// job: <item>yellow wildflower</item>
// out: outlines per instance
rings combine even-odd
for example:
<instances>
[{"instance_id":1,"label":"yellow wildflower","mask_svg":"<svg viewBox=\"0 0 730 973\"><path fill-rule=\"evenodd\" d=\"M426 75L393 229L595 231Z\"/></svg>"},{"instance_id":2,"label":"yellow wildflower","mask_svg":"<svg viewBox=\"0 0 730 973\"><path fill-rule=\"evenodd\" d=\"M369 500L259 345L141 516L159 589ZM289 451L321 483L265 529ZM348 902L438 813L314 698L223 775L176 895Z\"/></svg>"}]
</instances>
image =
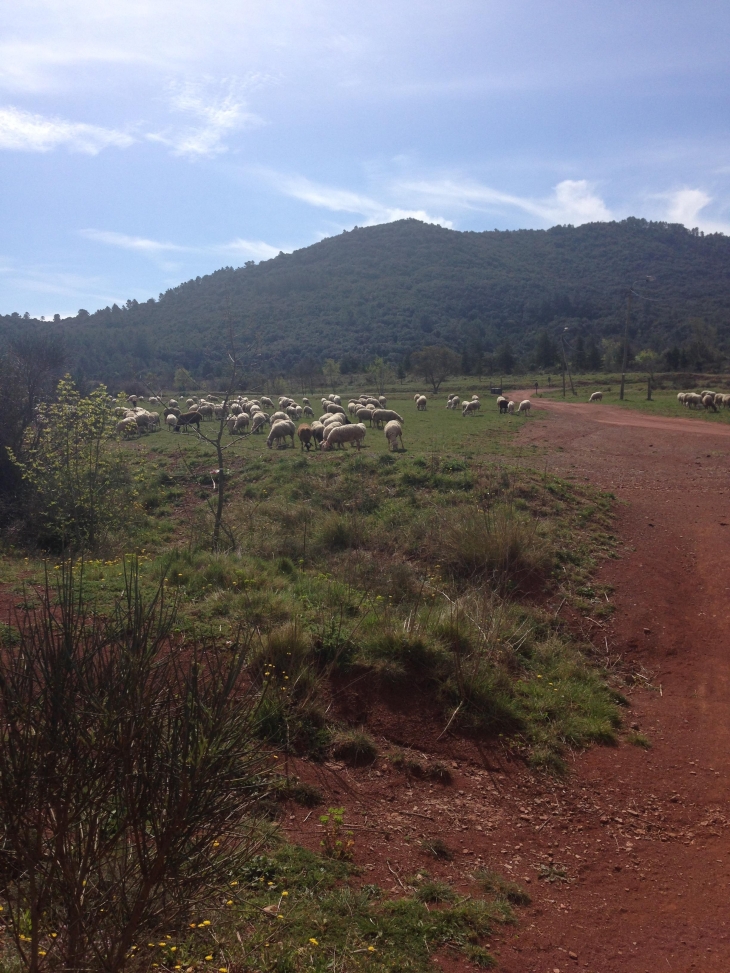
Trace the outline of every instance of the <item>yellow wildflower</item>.
<instances>
[{"instance_id":1,"label":"yellow wildflower","mask_svg":"<svg viewBox=\"0 0 730 973\"><path fill-rule=\"evenodd\" d=\"M207 961L211 961L213 958L212 954L210 954L205 956L205 960Z\"/></svg>"},{"instance_id":2,"label":"yellow wildflower","mask_svg":"<svg viewBox=\"0 0 730 973\"><path fill-rule=\"evenodd\" d=\"M317 946L319 945L318 941L314 938L310 938L309 941L312 945Z\"/></svg>"}]
</instances>

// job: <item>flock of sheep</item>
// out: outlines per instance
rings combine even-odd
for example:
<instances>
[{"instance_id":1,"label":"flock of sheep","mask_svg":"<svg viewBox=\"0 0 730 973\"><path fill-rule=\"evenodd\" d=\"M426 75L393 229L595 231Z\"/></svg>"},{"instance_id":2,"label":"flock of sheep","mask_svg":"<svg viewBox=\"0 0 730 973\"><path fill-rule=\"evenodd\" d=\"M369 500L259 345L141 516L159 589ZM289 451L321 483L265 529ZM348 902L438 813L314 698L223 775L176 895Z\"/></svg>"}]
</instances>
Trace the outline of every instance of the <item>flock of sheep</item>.
<instances>
[{"instance_id":1,"label":"flock of sheep","mask_svg":"<svg viewBox=\"0 0 730 973\"><path fill-rule=\"evenodd\" d=\"M704 390L700 393L686 392L678 393L677 398L678 402L688 408L693 408L697 409L702 408L716 412L718 411L718 407L730 408L730 394L716 393L709 390Z\"/></svg>"}]
</instances>

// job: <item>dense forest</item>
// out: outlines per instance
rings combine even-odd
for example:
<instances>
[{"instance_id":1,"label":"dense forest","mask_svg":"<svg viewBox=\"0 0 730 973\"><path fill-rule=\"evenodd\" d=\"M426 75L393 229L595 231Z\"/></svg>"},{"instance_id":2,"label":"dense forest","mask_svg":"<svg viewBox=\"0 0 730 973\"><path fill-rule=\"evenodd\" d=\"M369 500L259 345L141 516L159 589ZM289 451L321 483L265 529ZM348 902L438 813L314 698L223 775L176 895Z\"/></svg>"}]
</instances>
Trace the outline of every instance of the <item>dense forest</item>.
<instances>
[{"instance_id":1,"label":"dense forest","mask_svg":"<svg viewBox=\"0 0 730 973\"><path fill-rule=\"evenodd\" d=\"M635 282L630 331L632 359L674 369L722 368L730 353L730 238L720 234L707 235L676 225L631 218L624 221L517 231L459 232L410 219L346 232L295 252L236 269L228 267L187 282L141 304L137 300L41 325L63 336L69 369L80 382L101 380L115 387L149 373L165 383L182 367L200 380L211 382L226 369L229 333L233 332L251 372L261 375L290 374L335 360L343 373L360 371L377 356L403 372L410 367L410 355L425 345L447 345L461 355L464 373L484 373L556 367L563 333L573 366L587 370L619 368L629 288ZM0 344L12 342L30 321L16 313L0 317Z\"/></svg>"}]
</instances>

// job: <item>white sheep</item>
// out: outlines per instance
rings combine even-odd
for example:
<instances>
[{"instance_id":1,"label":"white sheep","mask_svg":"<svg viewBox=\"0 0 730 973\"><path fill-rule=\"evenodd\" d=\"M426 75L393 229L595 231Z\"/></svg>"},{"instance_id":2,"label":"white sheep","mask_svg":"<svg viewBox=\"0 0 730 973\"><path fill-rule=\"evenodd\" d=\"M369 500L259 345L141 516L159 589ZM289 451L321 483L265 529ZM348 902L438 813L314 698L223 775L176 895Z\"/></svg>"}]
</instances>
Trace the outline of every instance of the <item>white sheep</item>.
<instances>
[{"instance_id":1,"label":"white sheep","mask_svg":"<svg viewBox=\"0 0 730 973\"><path fill-rule=\"evenodd\" d=\"M308 397L304 396L302 398L302 402L306 405L310 405L310 401Z\"/></svg>"},{"instance_id":2,"label":"white sheep","mask_svg":"<svg viewBox=\"0 0 730 973\"><path fill-rule=\"evenodd\" d=\"M372 421L376 423L376 424L379 429L382 423L394 419L404 425L404 420L396 411L382 408L376 408L372 414Z\"/></svg>"},{"instance_id":3,"label":"white sheep","mask_svg":"<svg viewBox=\"0 0 730 973\"><path fill-rule=\"evenodd\" d=\"M384 434L389 445L395 451L397 447L399 439L401 448L403 450L402 431L402 425L396 420L389 420L384 427Z\"/></svg>"},{"instance_id":4,"label":"white sheep","mask_svg":"<svg viewBox=\"0 0 730 973\"><path fill-rule=\"evenodd\" d=\"M260 411L253 414L251 421L251 433L258 433L261 428L266 424L267 420L266 415Z\"/></svg>"},{"instance_id":5,"label":"white sheep","mask_svg":"<svg viewBox=\"0 0 730 973\"><path fill-rule=\"evenodd\" d=\"M518 413L522 413L529 414L531 407L531 403L529 399L521 401L517 409Z\"/></svg>"},{"instance_id":6,"label":"white sheep","mask_svg":"<svg viewBox=\"0 0 730 973\"><path fill-rule=\"evenodd\" d=\"M462 410L462 416L465 417L469 415L476 414L479 408L479 403L469 401L463 403Z\"/></svg>"},{"instance_id":7,"label":"white sheep","mask_svg":"<svg viewBox=\"0 0 730 973\"><path fill-rule=\"evenodd\" d=\"M276 411L271 416L271 420L272 424L278 421L287 421L290 417L283 411Z\"/></svg>"},{"instance_id":8,"label":"white sheep","mask_svg":"<svg viewBox=\"0 0 730 973\"><path fill-rule=\"evenodd\" d=\"M590 395L589 402L598 402L602 401L603 394L600 390Z\"/></svg>"},{"instance_id":9,"label":"white sheep","mask_svg":"<svg viewBox=\"0 0 730 973\"><path fill-rule=\"evenodd\" d=\"M686 393L682 392L681 392L677 394L677 400L679 404L685 405L686 403Z\"/></svg>"},{"instance_id":10,"label":"white sheep","mask_svg":"<svg viewBox=\"0 0 730 973\"><path fill-rule=\"evenodd\" d=\"M136 435L139 428L135 417L128 417L119 421L116 426L116 433L126 436Z\"/></svg>"},{"instance_id":11,"label":"white sheep","mask_svg":"<svg viewBox=\"0 0 730 973\"><path fill-rule=\"evenodd\" d=\"M703 406L707 410L711 409L714 412L718 412L715 403L715 393L706 393L701 397L701 401Z\"/></svg>"},{"instance_id":12,"label":"white sheep","mask_svg":"<svg viewBox=\"0 0 730 973\"><path fill-rule=\"evenodd\" d=\"M507 405L507 412L510 414L514 414L516 405L514 401L510 400Z\"/></svg>"},{"instance_id":13,"label":"white sheep","mask_svg":"<svg viewBox=\"0 0 730 973\"><path fill-rule=\"evenodd\" d=\"M386 408L387 404L387 400L385 396L384 395L380 395L379 397L378 395L378 402L380 406L384 409Z\"/></svg>"},{"instance_id":14,"label":"white sheep","mask_svg":"<svg viewBox=\"0 0 730 973\"><path fill-rule=\"evenodd\" d=\"M327 404L325 408L326 412L334 414L335 413L340 413L344 415L345 411L341 405L333 402Z\"/></svg>"},{"instance_id":15,"label":"white sheep","mask_svg":"<svg viewBox=\"0 0 730 973\"><path fill-rule=\"evenodd\" d=\"M296 430L295 424L290 420L281 420L272 423L270 432L266 442L267 447L271 448L275 440L278 443L284 439L284 446L286 437L291 437L293 447L293 441Z\"/></svg>"},{"instance_id":16,"label":"white sheep","mask_svg":"<svg viewBox=\"0 0 730 973\"><path fill-rule=\"evenodd\" d=\"M274 410L274 403L270 398L266 396L261 396L261 405Z\"/></svg>"},{"instance_id":17,"label":"white sheep","mask_svg":"<svg viewBox=\"0 0 730 973\"><path fill-rule=\"evenodd\" d=\"M325 437L322 443L322 450L328 450L336 446L340 448L344 448L345 443L350 443L359 450L366 434L366 428L364 424L331 425L325 433Z\"/></svg>"},{"instance_id":18,"label":"white sheep","mask_svg":"<svg viewBox=\"0 0 730 973\"><path fill-rule=\"evenodd\" d=\"M250 423L249 417L246 413L242 413L236 417L233 431L237 433L247 431Z\"/></svg>"},{"instance_id":19,"label":"white sheep","mask_svg":"<svg viewBox=\"0 0 730 973\"><path fill-rule=\"evenodd\" d=\"M341 397L338 395L334 395L332 396L332 400L336 405L341 405Z\"/></svg>"},{"instance_id":20,"label":"white sheep","mask_svg":"<svg viewBox=\"0 0 730 973\"><path fill-rule=\"evenodd\" d=\"M306 416L313 416L314 414L313 410L309 404L306 404L303 409L303 415Z\"/></svg>"},{"instance_id":21,"label":"white sheep","mask_svg":"<svg viewBox=\"0 0 730 973\"><path fill-rule=\"evenodd\" d=\"M178 407L178 401L174 399L170 398L168 402L168 406L171 407Z\"/></svg>"},{"instance_id":22,"label":"white sheep","mask_svg":"<svg viewBox=\"0 0 730 973\"><path fill-rule=\"evenodd\" d=\"M421 395L417 400L416 404L418 411L426 411L427 407L427 400L426 396Z\"/></svg>"},{"instance_id":23,"label":"white sheep","mask_svg":"<svg viewBox=\"0 0 730 973\"><path fill-rule=\"evenodd\" d=\"M166 424L169 428L174 429L177 424L177 416L171 413L167 415L165 420Z\"/></svg>"},{"instance_id":24,"label":"white sheep","mask_svg":"<svg viewBox=\"0 0 730 973\"><path fill-rule=\"evenodd\" d=\"M454 395L451 401L451 406L452 410L458 409L461 403L460 397L458 395Z\"/></svg>"}]
</instances>

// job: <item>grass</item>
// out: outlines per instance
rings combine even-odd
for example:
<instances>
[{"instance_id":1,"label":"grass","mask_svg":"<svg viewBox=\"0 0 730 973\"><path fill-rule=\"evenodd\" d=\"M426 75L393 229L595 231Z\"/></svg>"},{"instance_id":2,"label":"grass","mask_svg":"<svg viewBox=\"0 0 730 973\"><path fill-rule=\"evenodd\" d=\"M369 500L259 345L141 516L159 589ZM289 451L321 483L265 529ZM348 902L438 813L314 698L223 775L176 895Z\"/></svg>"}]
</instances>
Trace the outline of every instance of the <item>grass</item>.
<instances>
[{"instance_id":1,"label":"grass","mask_svg":"<svg viewBox=\"0 0 730 973\"><path fill-rule=\"evenodd\" d=\"M227 552L209 550L212 448L196 437L162 431L122 445L134 468L147 517L130 549L139 557L142 582L152 588L163 575L169 595L179 602L179 629L232 637L241 625L255 631L250 672L265 693L258 724L261 738L285 752L321 758L335 749L352 762L374 759L372 744L357 743L326 714L338 674L357 667L384 685L409 685L440 707L451 732L507 739L536 766L560 769L565 748L613 742L621 717L603 675L595 670L543 603L554 596L595 617L611 610L592 576L599 558L614 555L610 496L534 469L535 450L520 447L515 432L535 417L499 416L489 395L482 395L483 412L468 418L445 408L445 393L419 414L410 396L389 396L389 404L404 415L404 452L391 453L382 432L368 429L364 450L305 454L297 449L268 450L261 436L239 437L226 455L230 468L227 525L234 542ZM122 588L125 558L112 552L85 564L85 584L103 612ZM42 579L41 563L20 562L35 581Z\"/></svg>"}]
</instances>

